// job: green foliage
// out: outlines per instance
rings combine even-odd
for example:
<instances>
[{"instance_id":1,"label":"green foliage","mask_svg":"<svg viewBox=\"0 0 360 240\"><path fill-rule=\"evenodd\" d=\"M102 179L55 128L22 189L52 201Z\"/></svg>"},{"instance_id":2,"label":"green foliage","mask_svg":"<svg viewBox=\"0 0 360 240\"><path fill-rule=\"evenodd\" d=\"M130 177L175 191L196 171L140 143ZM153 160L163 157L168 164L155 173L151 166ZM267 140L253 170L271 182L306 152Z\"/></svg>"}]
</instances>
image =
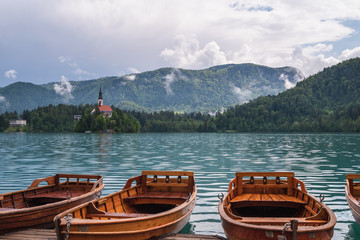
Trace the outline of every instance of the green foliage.
<instances>
[{"instance_id":1,"label":"green foliage","mask_svg":"<svg viewBox=\"0 0 360 240\"><path fill-rule=\"evenodd\" d=\"M151 113L131 111L123 111L113 106L113 113L111 118L103 117L98 108L91 114L96 105L89 105L71 106L60 104L56 106L52 105L41 107L31 111L25 110L20 118L27 120L28 125L25 127L25 131L59 132L70 131L82 132L90 130L95 132L109 130L116 132L172 132L194 131L203 132L229 131L244 132L360 132L360 57L340 63L302 81L293 88L274 96L263 96L242 105L235 105L222 114L218 113L215 117L198 112L186 113L178 113L171 111L156 111ZM232 74L239 74L232 65L226 65L205 70L201 73L207 76L216 73L220 79L223 73L235 72ZM8 125L8 119L17 119L19 115L15 112L0 114L0 131L4 131ZM159 79L158 85L161 86L161 76L167 73L171 73L171 69L161 69L161 70L145 73L142 77ZM209 93L207 85L212 85L211 89L218 88L217 82L196 82L205 92ZM183 70L181 73L187 76L194 75L191 79L195 79L199 72ZM84 115L74 126L73 115ZM162 98L162 103L166 100L171 102L171 98ZM190 101L204 101L200 97ZM253 67L251 71L259 70L259 68ZM245 83L253 80L245 78ZM184 77L183 82L191 78ZM190 87L184 91L193 91ZM143 79L144 84L151 84ZM130 87L131 83L123 85ZM112 81L118 80L115 76ZM103 90L103 94L109 92ZM205 104L209 104L210 100Z\"/></svg>"},{"instance_id":2,"label":"green foliage","mask_svg":"<svg viewBox=\"0 0 360 240\"><path fill-rule=\"evenodd\" d=\"M175 113L171 111L164 111L149 113L143 112L129 111L128 114L133 116L138 119L142 127L141 130L143 132L194 132L203 131L201 132L217 131L215 124L210 125L204 125L209 121L214 122L214 118L207 114L203 114L199 112L195 113Z\"/></svg>"},{"instance_id":3,"label":"green foliage","mask_svg":"<svg viewBox=\"0 0 360 240\"><path fill-rule=\"evenodd\" d=\"M2 132L9 128L9 120L12 119L18 119L18 115L16 111L14 112L5 112L5 113L0 115L0 132Z\"/></svg>"},{"instance_id":4,"label":"green foliage","mask_svg":"<svg viewBox=\"0 0 360 240\"><path fill-rule=\"evenodd\" d=\"M123 110L152 111L202 112L213 111L225 107L244 102L262 95L276 94L285 90L284 81L280 79L281 74L286 75L291 82L295 82L298 73L296 69L288 67L282 68L272 68L251 64L229 64L201 70L191 70L164 68L134 75L135 79L127 77L108 77L95 80L72 82L73 90L71 99L56 94L54 90L54 83L42 85L36 85L29 83L16 83L0 89L0 96L4 97L8 103L0 106L0 112L16 110L20 112L26 109L34 109L40 106L46 106L50 104L67 104L78 105L86 103L91 104L97 99L100 84L102 88L103 97L106 101Z\"/></svg>"},{"instance_id":5,"label":"green foliage","mask_svg":"<svg viewBox=\"0 0 360 240\"><path fill-rule=\"evenodd\" d=\"M111 130L114 132L140 132L140 123L133 116L129 116L118 109L113 108L113 115L111 118L103 117L98 108L93 115L91 112L95 107L95 105L76 106L60 104L56 106L52 105L45 107L38 107L37 109L30 111L26 109L20 117L27 121L27 126L21 129L16 129L13 131L42 132L82 132L86 131L101 132L105 130ZM0 115L0 131L3 131L7 129L9 125L9 119L18 119L18 115L15 111L14 113L5 113ZM78 122L74 121L74 115L84 115Z\"/></svg>"},{"instance_id":6,"label":"green foliage","mask_svg":"<svg viewBox=\"0 0 360 240\"><path fill-rule=\"evenodd\" d=\"M6 117L2 115L0 115L0 132L2 132L8 128L9 127L9 123L8 119L4 118Z\"/></svg>"},{"instance_id":7,"label":"green foliage","mask_svg":"<svg viewBox=\"0 0 360 240\"><path fill-rule=\"evenodd\" d=\"M132 116L125 113L119 109L112 107L113 110L111 118L103 116L99 110L97 105L93 114L91 112L93 108L89 108L83 113L83 117L75 124L74 130L77 132L83 132L87 131L98 132L102 132L105 130L111 130L112 132L125 133L131 133L140 131L140 125L139 121Z\"/></svg>"},{"instance_id":8,"label":"green foliage","mask_svg":"<svg viewBox=\"0 0 360 240\"><path fill-rule=\"evenodd\" d=\"M216 118L216 124L218 129L225 130L233 130L241 132L346 132L360 132L360 59L356 58L341 63L325 70L298 83L297 86L276 96L272 96L260 97L246 104L232 107L226 112Z\"/></svg>"}]
</instances>

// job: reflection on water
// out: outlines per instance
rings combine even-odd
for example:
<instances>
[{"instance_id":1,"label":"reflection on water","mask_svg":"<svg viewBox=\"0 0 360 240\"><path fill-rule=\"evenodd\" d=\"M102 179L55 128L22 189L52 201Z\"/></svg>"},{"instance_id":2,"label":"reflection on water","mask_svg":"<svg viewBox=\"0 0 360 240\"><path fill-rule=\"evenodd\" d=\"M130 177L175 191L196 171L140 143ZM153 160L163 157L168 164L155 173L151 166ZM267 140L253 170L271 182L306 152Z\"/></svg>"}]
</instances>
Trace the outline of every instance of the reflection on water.
<instances>
[{"instance_id":1,"label":"reflection on water","mask_svg":"<svg viewBox=\"0 0 360 240\"><path fill-rule=\"evenodd\" d=\"M220 218L217 212L218 194L227 190L228 182L235 177L235 171L294 171L297 177L304 181L309 192L316 197L322 192L325 196L325 203L332 208L338 219L334 239L360 239L360 227L354 222L344 196L345 174L360 172L360 135L344 134L217 134L213 133L141 134L125 134L121 135L101 134L39 134L17 133L0 133L0 140L1 146L0 193L22 189L30 185L33 179L59 173L102 174L104 178L106 186L103 194L108 194L122 188L128 178L139 175L143 169L162 170L194 170L198 189L197 203L187 228L182 231L200 234L213 234L224 235L220 223Z\"/></svg>"}]
</instances>

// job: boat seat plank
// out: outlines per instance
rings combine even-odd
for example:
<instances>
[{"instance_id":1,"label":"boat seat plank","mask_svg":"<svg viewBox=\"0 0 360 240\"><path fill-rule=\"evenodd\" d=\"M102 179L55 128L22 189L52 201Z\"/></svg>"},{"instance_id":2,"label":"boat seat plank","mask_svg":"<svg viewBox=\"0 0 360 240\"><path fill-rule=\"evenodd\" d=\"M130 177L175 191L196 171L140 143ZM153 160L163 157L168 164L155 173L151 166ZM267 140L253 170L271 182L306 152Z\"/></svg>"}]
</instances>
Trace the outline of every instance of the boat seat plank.
<instances>
[{"instance_id":1,"label":"boat seat plank","mask_svg":"<svg viewBox=\"0 0 360 240\"><path fill-rule=\"evenodd\" d=\"M285 194L244 194L237 196L230 201L230 203L236 203L248 201L251 202L289 202L302 204L306 204L306 202L293 196L289 196Z\"/></svg>"},{"instance_id":2,"label":"boat seat plank","mask_svg":"<svg viewBox=\"0 0 360 240\"><path fill-rule=\"evenodd\" d=\"M174 192L144 192L146 193L141 193L136 195L124 198L124 200L135 199L143 198L158 199L165 199L163 198L170 199L181 199L186 200L188 196L186 193Z\"/></svg>"},{"instance_id":3,"label":"boat seat plank","mask_svg":"<svg viewBox=\"0 0 360 240\"><path fill-rule=\"evenodd\" d=\"M294 218L270 217L249 217L247 218L245 217L241 219L237 219L236 221L244 223L254 224L265 225L283 225L286 223L290 223L291 220L298 220L298 225L303 225L324 224L328 222L327 220L314 220L310 219L308 220L305 218L300 218L292 217Z\"/></svg>"},{"instance_id":4,"label":"boat seat plank","mask_svg":"<svg viewBox=\"0 0 360 240\"><path fill-rule=\"evenodd\" d=\"M101 218L132 218L143 217L151 215L152 214L136 213L111 213L107 212L102 214L101 213L93 214L86 214L86 218L94 218L92 217Z\"/></svg>"},{"instance_id":5,"label":"boat seat plank","mask_svg":"<svg viewBox=\"0 0 360 240\"><path fill-rule=\"evenodd\" d=\"M242 194L238 196L237 196L230 201L231 203L234 202L243 201L247 201L251 198L252 194Z\"/></svg>"},{"instance_id":6,"label":"boat seat plank","mask_svg":"<svg viewBox=\"0 0 360 240\"><path fill-rule=\"evenodd\" d=\"M250 201L262 201L261 196L263 194L252 194L252 195L249 200Z\"/></svg>"},{"instance_id":7,"label":"boat seat plank","mask_svg":"<svg viewBox=\"0 0 360 240\"><path fill-rule=\"evenodd\" d=\"M29 196L25 196L25 199L29 200L34 199L46 198L51 199L55 199L64 200L68 199L68 195L70 197L76 197L80 196L85 193L81 191L66 192L68 191L57 191L55 192L51 192L38 194Z\"/></svg>"},{"instance_id":8,"label":"boat seat plank","mask_svg":"<svg viewBox=\"0 0 360 240\"><path fill-rule=\"evenodd\" d=\"M146 192L127 197L124 198L124 202L125 202L131 205L146 204L168 204L175 205L180 204L187 200L188 196L186 193L174 192Z\"/></svg>"},{"instance_id":9,"label":"boat seat plank","mask_svg":"<svg viewBox=\"0 0 360 240\"><path fill-rule=\"evenodd\" d=\"M268 194L261 194L261 197L262 201L273 201L270 195Z\"/></svg>"}]
</instances>

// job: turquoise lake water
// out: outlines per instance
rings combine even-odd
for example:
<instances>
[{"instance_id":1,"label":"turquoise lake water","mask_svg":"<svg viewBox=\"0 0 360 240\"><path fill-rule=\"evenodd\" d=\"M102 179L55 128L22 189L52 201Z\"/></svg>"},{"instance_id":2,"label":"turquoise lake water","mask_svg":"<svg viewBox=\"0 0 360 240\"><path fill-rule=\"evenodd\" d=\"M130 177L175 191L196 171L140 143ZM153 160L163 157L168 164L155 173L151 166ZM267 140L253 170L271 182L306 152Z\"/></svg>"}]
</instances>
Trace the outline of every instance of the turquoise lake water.
<instances>
[{"instance_id":1,"label":"turquoise lake water","mask_svg":"<svg viewBox=\"0 0 360 240\"><path fill-rule=\"evenodd\" d=\"M145 134L76 134L70 133L58 134L0 133L0 193L23 189L29 186L34 179L62 173L101 174L106 184L103 195L122 189L127 179L141 174L141 170L194 170L198 190L197 203L189 223L183 233L214 234L224 236L217 210L218 194L226 191L230 180L234 178L236 171L294 171L296 177L303 181L311 194L318 197L321 192L325 195L325 203L335 212L338 221L333 239L360 239L360 228L353 219L345 199L344 192L345 174L350 173L360 173L360 135L354 134L255 134L189 133Z\"/></svg>"}]
</instances>

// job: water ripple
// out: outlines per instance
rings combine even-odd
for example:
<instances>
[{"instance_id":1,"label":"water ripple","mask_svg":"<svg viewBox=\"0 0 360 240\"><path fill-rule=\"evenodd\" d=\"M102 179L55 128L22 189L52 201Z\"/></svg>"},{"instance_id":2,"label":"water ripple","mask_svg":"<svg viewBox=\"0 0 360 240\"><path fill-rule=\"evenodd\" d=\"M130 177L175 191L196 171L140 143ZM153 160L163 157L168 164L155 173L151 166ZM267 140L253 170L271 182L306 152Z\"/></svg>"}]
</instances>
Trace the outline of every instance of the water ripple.
<instances>
[{"instance_id":1,"label":"water ripple","mask_svg":"<svg viewBox=\"0 0 360 240\"><path fill-rule=\"evenodd\" d=\"M338 220L335 230L334 239L360 239L360 228L355 222L347 205L344 194L345 175L349 173L360 173L360 135L350 134L216 134L212 133L144 134L127 134L117 135L95 134L54 134L0 133L0 151L2 167L0 169L0 193L18 190L25 188L36 178L44 177L58 173L100 174L104 176L105 187L104 194L108 194L122 189L128 178L139 175L143 169L162 170L189 170L194 171L198 190L197 203L189 223L183 231L191 233L223 235L217 208L219 199L217 194L227 192L229 181L234 178L236 171L293 171L305 184L309 193L317 197L321 193L325 195L325 203L332 208L336 215Z\"/></svg>"}]
</instances>

